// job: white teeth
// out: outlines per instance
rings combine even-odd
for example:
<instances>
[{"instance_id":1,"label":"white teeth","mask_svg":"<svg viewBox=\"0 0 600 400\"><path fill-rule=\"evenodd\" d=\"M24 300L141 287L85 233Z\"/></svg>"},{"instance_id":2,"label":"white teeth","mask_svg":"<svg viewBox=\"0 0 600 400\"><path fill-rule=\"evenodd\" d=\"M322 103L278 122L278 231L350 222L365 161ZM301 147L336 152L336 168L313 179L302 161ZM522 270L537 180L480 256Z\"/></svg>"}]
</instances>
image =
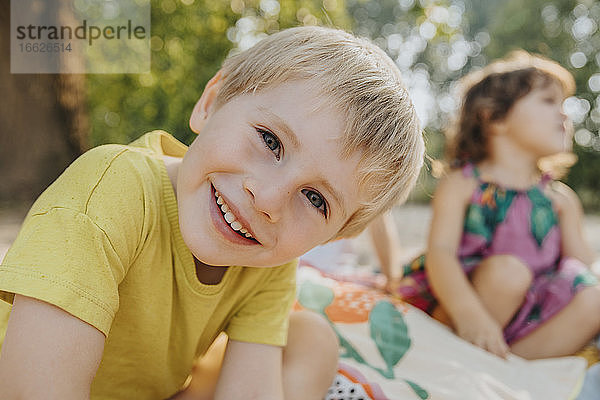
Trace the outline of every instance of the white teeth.
<instances>
[{"instance_id":1,"label":"white teeth","mask_svg":"<svg viewBox=\"0 0 600 400\"><path fill-rule=\"evenodd\" d=\"M231 224L235 219L235 218L234 214L230 212L226 212L224 215L225 220L229 223Z\"/></svg>"},{"instance_id":2,"label":"white teeth","mask_svg":"<svg viewBox=\"0 0 600 400\"><path fill-rule=\"evenodd\" d=\"M242 224L238 221L237 221L235 216L230 210L228 206L220 195L219 192L215 191L216 203L219 205L224 217L224 218L234 231L238 231L246 237L249 238L253 238L246 228L243 228Z\"/></svg>"},{"instance_id":3,"label":"white teeth","mask_svg":"<svg viewBox=\"0 0 600 400\"><path fill-rule=\"evenodd\" d=\"M240 223L237 221L233 221L231 224L231 226L234 230L239 231L242 227L241 223Z\"/></svg>"}]
</instances>

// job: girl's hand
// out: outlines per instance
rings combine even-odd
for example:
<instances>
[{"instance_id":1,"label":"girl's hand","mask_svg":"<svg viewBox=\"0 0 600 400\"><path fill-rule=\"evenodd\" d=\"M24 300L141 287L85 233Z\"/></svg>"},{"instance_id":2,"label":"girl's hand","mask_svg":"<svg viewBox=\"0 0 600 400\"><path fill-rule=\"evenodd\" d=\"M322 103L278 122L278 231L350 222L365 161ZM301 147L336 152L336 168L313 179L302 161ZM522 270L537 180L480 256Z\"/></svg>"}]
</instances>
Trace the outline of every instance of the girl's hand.
<instances>
[{"instance_id":1,"label":"girl's hand","mask_svg":"<svg viewBox=\"0 0 600 400\"><path fill-rule=\"evenodd\" d=\"M502 328L486 311L482 310L482 312L468 312L464 313L454 322L457 335L464 339L485 350L502 358L506 359L510 349L504 339Z\"/></svg>"},{"instance_id":2,"label":"girl's hand","mask_svg":"<svg viewBox=\"0 0 600 400\"><path fill-rule=\"evenodd\" d=\"M425 260L425 269L433 291L440 304L449 316L458 335L464 339L488 351L501 357L506 357L509 349L504 340L501 327L489 314L465 273L457 257L464 228L465 213L471 197L478 184L477 180L464 176L461 170L454 170L440 181L433 198L433 213Z\"/></svg>"}]
</instances>

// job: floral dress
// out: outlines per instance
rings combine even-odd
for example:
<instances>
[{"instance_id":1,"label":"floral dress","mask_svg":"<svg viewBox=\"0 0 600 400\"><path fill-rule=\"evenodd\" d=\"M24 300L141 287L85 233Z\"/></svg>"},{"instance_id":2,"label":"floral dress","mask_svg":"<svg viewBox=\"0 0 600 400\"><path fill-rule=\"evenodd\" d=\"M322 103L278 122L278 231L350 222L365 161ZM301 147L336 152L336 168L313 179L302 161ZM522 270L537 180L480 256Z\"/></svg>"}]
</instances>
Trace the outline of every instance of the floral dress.
<instances>
[{"instance_id":1,"label":"floral dress","mask_svg":"<svg viewBox=\"0 0 600 400\"><path fill-rule=\"evenodd\" d=\"M545 175L539 183L525 190L506 189L494 183L482 181L475 165L467 164L463 169L463 174L478 180L478 186L472 195L466 210L463 232L457 255L465 273L469 276L483 259L493 255L513 255L526 264L533 273L533 281L520 308L504 330L505 339L511 343L528 334L567 305L577 292L588 286L596 285L598 281L586 265L575 259L561 256L561 235L557 218L550 200L544 193L544 188L552 181ZM427 279L425 269L425 255L422 255L403 267L404 276L395 286L395 290L403 299L428 313L432 313L437 303Z\"/></svg>"}]
</instances>

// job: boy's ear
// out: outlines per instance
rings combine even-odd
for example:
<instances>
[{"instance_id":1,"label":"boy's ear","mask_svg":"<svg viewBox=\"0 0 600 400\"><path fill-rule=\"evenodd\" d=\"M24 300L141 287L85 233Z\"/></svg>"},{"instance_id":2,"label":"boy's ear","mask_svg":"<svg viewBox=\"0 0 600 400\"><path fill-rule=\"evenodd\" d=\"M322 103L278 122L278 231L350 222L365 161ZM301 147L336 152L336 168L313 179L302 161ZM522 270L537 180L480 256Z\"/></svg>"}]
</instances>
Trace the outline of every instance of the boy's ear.
<instances>
[{"instance_id":1,"label":"boy's ear","mask_svg":"<svg viewBox=\"0 0 600 400\"><path fill-rule=\"evenodd\" d=\"M190 118L190 122L189 122L191 130L197 134L201 131L212 109L212 107L216 99L218 92L222 85L222 73L220 69L208 82L200 98L195 105Z\"/></svg>"}]
</instances>

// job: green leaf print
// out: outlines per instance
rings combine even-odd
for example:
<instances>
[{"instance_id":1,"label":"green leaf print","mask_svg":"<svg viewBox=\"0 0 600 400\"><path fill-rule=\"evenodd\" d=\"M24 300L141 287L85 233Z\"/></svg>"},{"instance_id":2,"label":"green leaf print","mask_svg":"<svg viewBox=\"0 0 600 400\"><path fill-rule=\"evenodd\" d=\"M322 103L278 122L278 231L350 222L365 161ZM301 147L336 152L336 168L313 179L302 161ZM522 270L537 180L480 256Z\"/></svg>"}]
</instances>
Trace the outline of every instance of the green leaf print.
<instances>
[{"instance_id":1,"label":"green leaf print","mask_svg":"<svg viewBox=\"0 0 600 400\"><path fill-rule=\"evenodd\" d=\"M309 282L303 282L300 287L297 297L301 305L320 314L326 319L333 329L340 342L340 357L353 359L359 363L373 369L388 379L395 379L393 368L410 348L411 340L408 334L408 329L402 314L389 301L379 301L370 312L370 321L371 335L387 365L387 370L371 365L340 332L324 311L326 307L334 301L334 292L329 287ZM403 379L420 399L425 400L429 398L428 392L414 382Z\"/></svg>"},{"instance_id":2,"label":"green leaf print","mask_svg":"<svg viewBox=\"0 0 600 400\"><path fill-rule=\"evenodd\" d=\"M552 208L552 205L549 199L542 194L538 188L533 188L527 192L529 198L532 204L532 208L530 220L531 226L531 232L538 245L541 246L545 238L551 229L557 224L556 216Z\"/></svg>"},{"instance_id":3,"label":"green leaf print","mask_svg":"<svg viewBox=\"0 0 600 400\"><path fill-rule=\"evenodd\" d=\"M373 308L369 316L371 337L375 342L380 353L386 364L387 368L386 375L390 377L394 377L393 368L405 354L411 345L411 340L408 334L408 329L402 314L389 301L379 301Z\"/></svg>"},{"instance_id":4,"label":"green leaf print","mask_svg":"<svg viewBox=\"0 0 600 400\"><path fill-rule=\"evenodd\" d=\"M328 321L339 339L341 351L339 356L347 358L351 358L362 364L369 365L360 354L352 345L349 341L344 338L325 312L325 308L333 302L334 298L334 292L328 287L310 282L303 282L300 287L297 297L300 304L304 307L320 314Z\"/></svg>"},{"instance_id":5,"label":"green leaf print","mask_svg":"<svg viewBox=\"0 0 600 400\"><path fill-rule=\"evenodd\" d=\"M467 232L478 235L484 237L487 241L491 240L492 235L490 230L487 225L483 207L473 204L468 208L466 216L464 227L465 232Z\"/></svg>"},{"instance_id":6,"label":"green leaf print","mask_svg":"<svg viewBox=\"0 0 600 400\"><path fill-rule=\"evenodd\" d=\"M351 358L360 363L369 366L374 369L374 367L370 366L367 362L362 356L352 345L349 341L344 338L334 326L334 330L339 340L341 349L344 351L340 353L340 357L347 358Z\"/></svg>"},{"instance_id":7,"label":"green leaf print","mask_svg":"<svg viewBox=\"0 0 600 400\"><path fill-rule=\"evenodd\" d=\"M300 287L297 298L301 305L306 308L317 312L323 315L325 314L324 310L334 299L334 292L328 287L308 282L303 282Z\"/></svg>"},{"instance_id":8,"label":"green leaf print","mask_svg":"<svg viewBox=\"0 0 600 400\"><path fill-rule=\"evenodd\" d=\"M541 305L537 304L536 303L530 312L530 313L527 319L529 320L527 321L539 321L541 318Z\"/></svg>"},{"instance_id":9,"label":"green leaf print","mask_svg":"<svg viewBox=\"0 0 600 400\"><path fill-rule=\"evenodd\" d=\"M574 280L572 285L572 289L575 290L578 286L582 284L586 286L592 286L598 283L598 278L592 273L588 271L586 271L577 275Z\"/></svg>"},{"instance_id":10,"label":"green leaf print","mask_svg":"<svg viewBox=\"0 0 600 400\"><path fill-rule=\"evenodd\" d=\"M423 254L417 258L410 262L410 263L403 265L402 270L403 268L403 277L406 277L417 271L424 271L425 265L425 255Z\"/></svg>"},{"instance_id":11,"label":"green leaf print","mask_svg":"<svg viewBox=\"0 0 600 400\"><path fill-rule=\"evenodd\" d=\"M508 191L497 189L495 196L496 208L495 213L495 217L494 226L504 221L506 217L507 212L511 205L516 194L516 191Z\"/></svg>"},{"instance_id":12,"label":"green leaf print","mask_svg":"<svg viewBox=\"0 0 600 400\"><path fill-rule=\"evenodd\" d=\"M425 400L429 398L429 393L417 384L411 381L404 379L404 380L412 389L417 395L420 399Z\"/></svg>"}]
</instances>

